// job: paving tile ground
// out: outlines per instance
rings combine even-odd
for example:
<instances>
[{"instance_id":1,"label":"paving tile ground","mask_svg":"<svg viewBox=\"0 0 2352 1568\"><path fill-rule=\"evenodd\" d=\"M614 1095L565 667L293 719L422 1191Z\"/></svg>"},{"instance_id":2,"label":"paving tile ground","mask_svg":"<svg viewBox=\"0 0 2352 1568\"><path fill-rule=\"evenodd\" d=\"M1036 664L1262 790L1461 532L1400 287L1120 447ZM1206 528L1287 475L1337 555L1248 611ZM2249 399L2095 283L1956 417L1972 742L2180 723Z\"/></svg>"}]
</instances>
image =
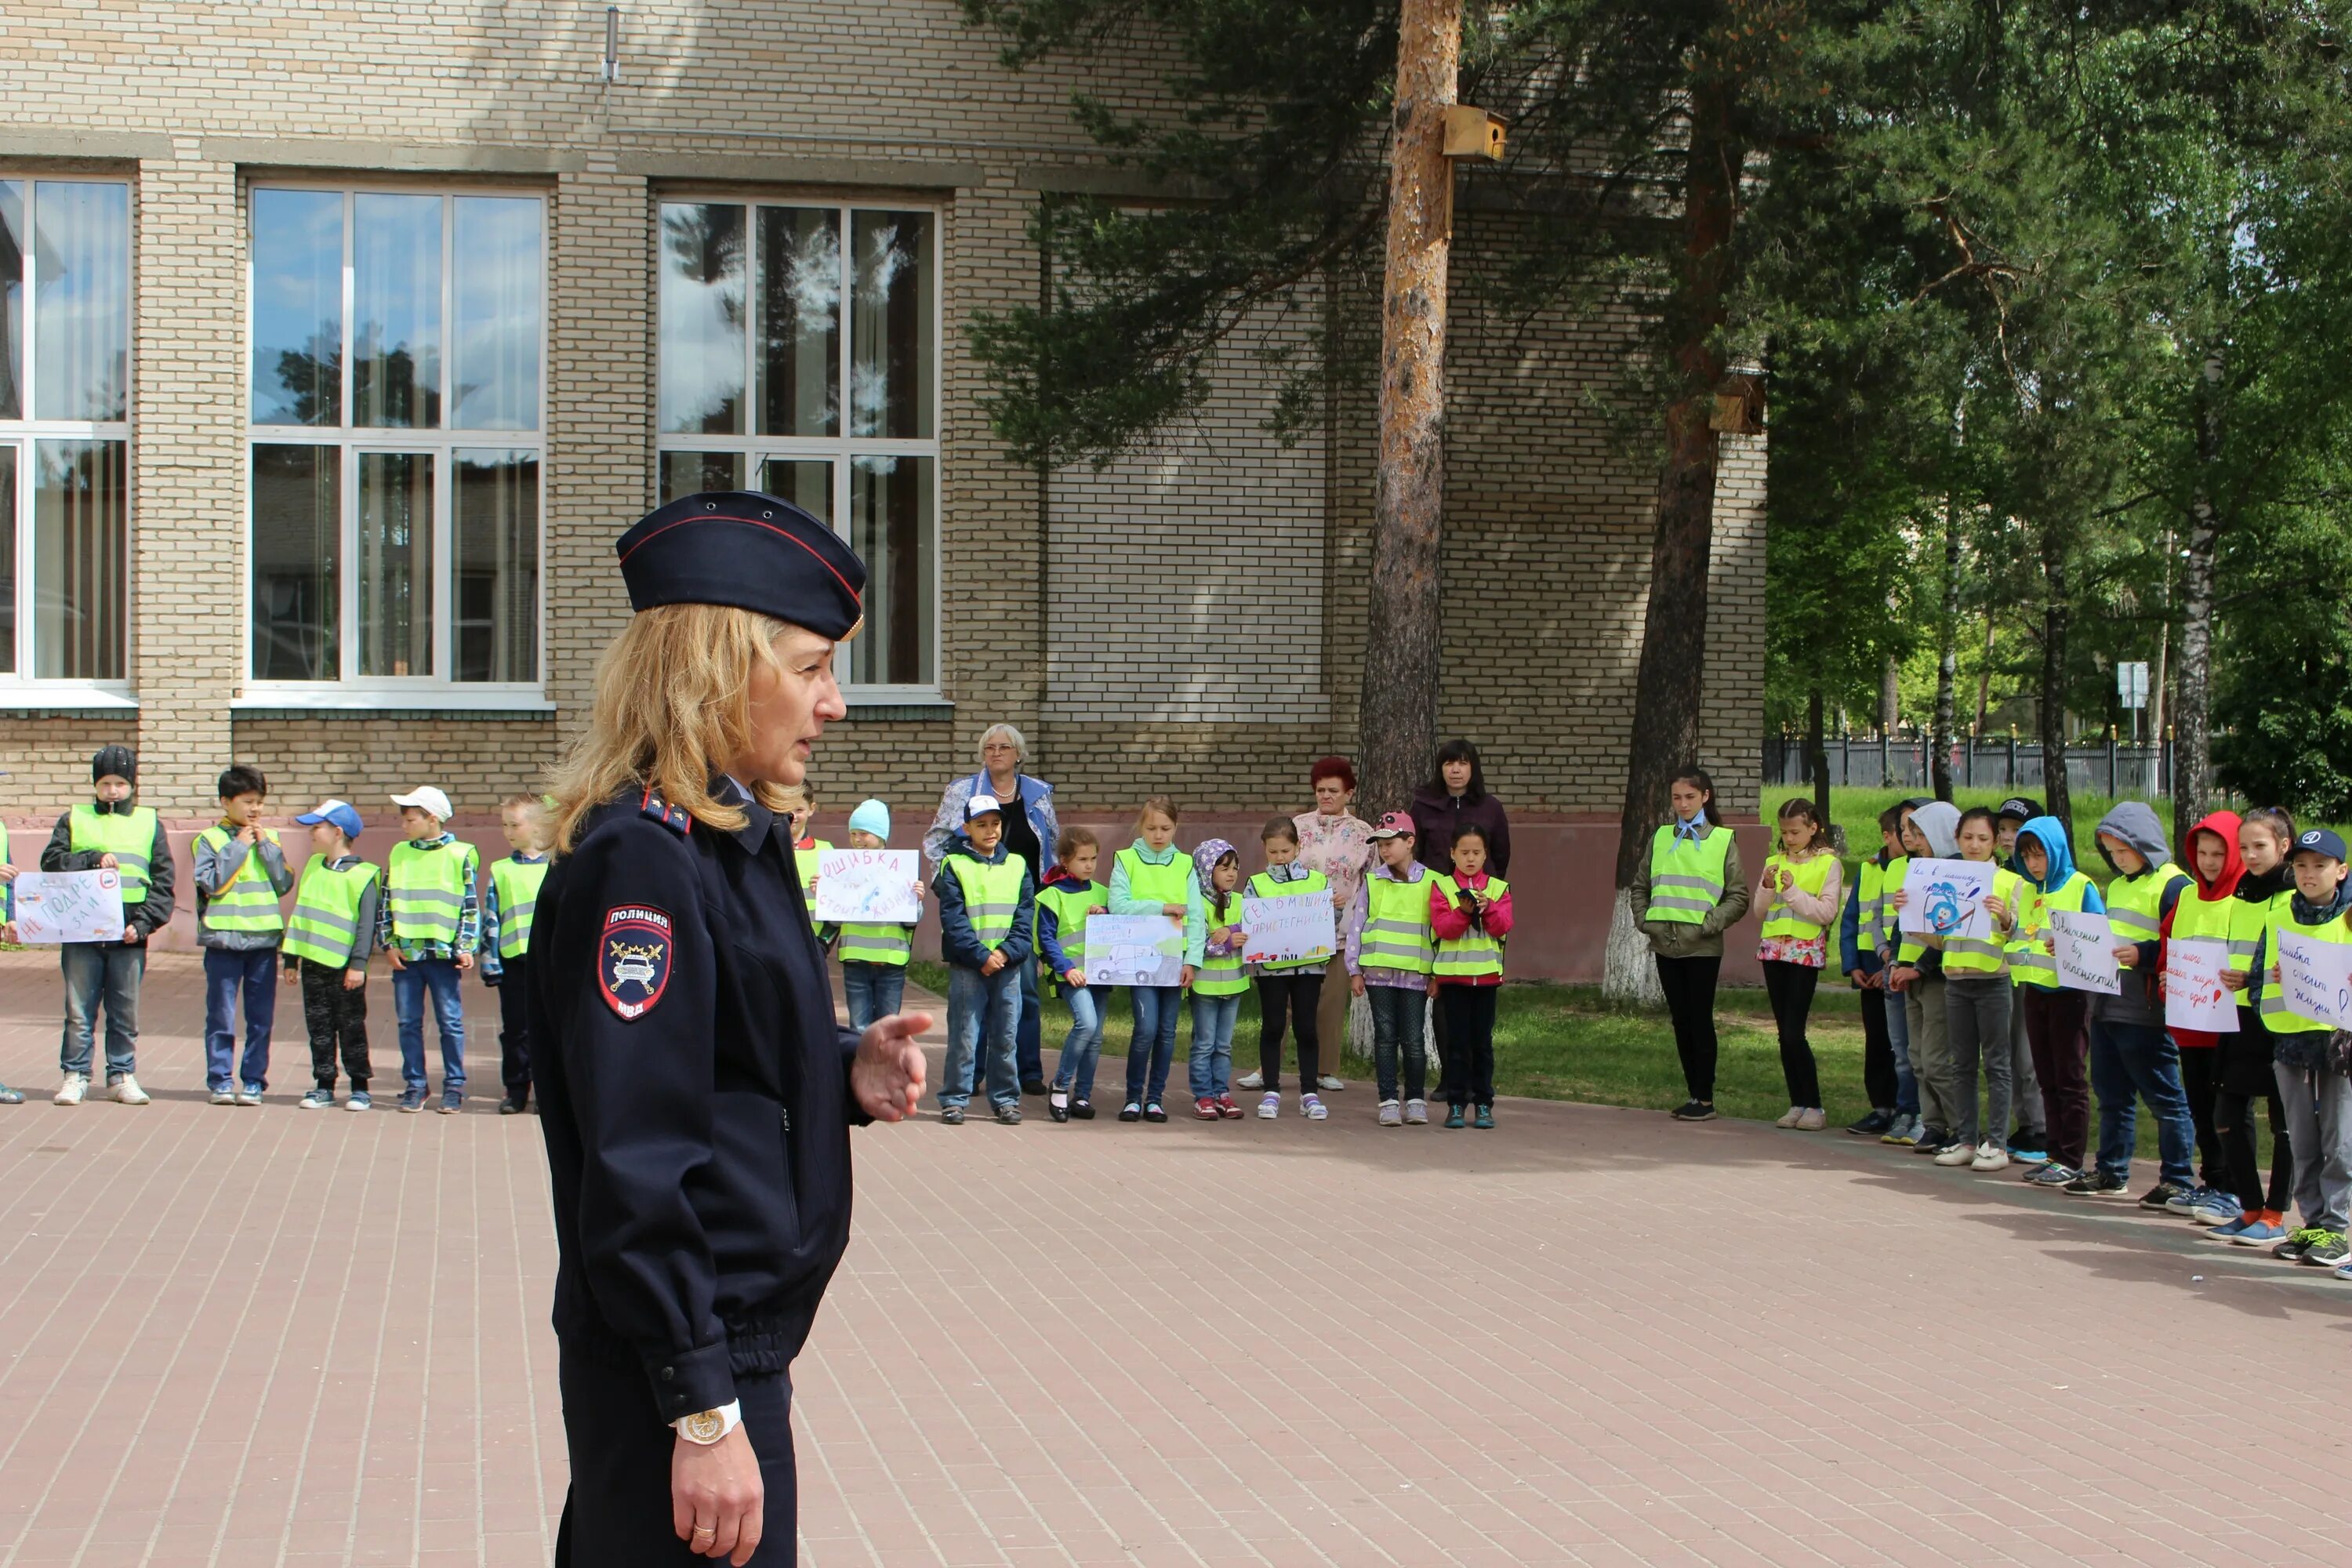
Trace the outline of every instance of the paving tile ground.
<instances>
[{"instance_id":1,"label":"paving tile ground","mask_svg":"<svg viewBox=\"0 0 2352 1568\"><path fill-rule=\"evenodd\" d=\"M2342 1564L2352 1288L2119 1209L2053 1199L1848 1140L1587 1107L1507 1101L1496 1132L1378 1131L1361 1083L1328 1123L918 1125L860 1133L856 1237L796 1376L803 1562L814 1564ZM195 961L158 958L140 1060L153 1106L0 1109L0 1564L545 1563L565 1480L547 1308L553 1258L537 1124L494 1114L494 1088L457 1118L296 1110L308 1060L290 993L269 1104L253 1110L204 1104ZM45 1095L54 1086L58 984L52 957L0 954L0 1077ZM480 1085L495 1079L495 1006L468 985ZM373 986L379 1088L396 1081L387 986Z\"/></svg>"}]
</instances>

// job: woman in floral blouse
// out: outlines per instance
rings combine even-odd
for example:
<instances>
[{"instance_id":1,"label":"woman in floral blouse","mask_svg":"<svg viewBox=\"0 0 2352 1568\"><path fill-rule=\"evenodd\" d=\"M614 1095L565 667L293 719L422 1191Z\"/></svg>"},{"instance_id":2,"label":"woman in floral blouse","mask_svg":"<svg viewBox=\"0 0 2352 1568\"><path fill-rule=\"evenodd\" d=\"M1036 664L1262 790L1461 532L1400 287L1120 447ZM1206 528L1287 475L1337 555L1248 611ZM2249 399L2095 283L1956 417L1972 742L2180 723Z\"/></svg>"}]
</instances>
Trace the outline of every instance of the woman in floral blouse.
<instances>
[{"instance_id":1,"label":"woman in floral blouse","mask_svg":"<svg viewBox=\"0 0 2352 1568\"><path fill-rule=\"evenodd\" d=\"M1293 818L1300 842L1300 863L1322 873L1329 882L1335 914L1349 909L1375 859L1369 825L1349 811L1357 781L1349 759L1334 755L1318 760L1309 770L1316 807ZM1324 984L1318 1007L1318 1037L1325 1043L1327 1067L1318 1081L1324 1090L1340 1090L1346 1084L1328 1068L1337 1067L1349 1037L1350 992L1343 958L1335 953Z\"/></svg>"}]
</instances>

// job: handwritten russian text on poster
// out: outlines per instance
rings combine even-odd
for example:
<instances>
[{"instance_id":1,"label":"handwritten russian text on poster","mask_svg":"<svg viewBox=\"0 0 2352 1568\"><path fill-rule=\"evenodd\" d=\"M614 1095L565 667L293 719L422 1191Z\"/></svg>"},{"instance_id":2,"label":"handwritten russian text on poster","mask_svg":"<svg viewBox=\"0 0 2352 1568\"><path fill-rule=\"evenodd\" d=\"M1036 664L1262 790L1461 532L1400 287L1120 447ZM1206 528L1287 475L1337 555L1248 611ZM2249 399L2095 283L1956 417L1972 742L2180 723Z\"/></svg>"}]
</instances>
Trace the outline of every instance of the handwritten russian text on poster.
<instances>
[{"instance_id":1,"label":"handwritten russian text on poster","mask_svg":"<svg viewBox=\"0 0 2352 1568\"><path fill-rule=\"evenodd\" d=\"M2103 914L2053 910L2049 918L2053 953L2062 988L2115 995L2121 994L2120 976L2113 954L2115 941L2108 918Z\"/></svg>"},{"instance_id":2,"label":"handwritten russian text on poster","mask_svg":"<svg viewBox=\"0 0 2352 1568\"><path fill-rule=\"evenodd\" d=\"M1165 915L1123 916L1092 916L1087 924L1085 969L1090 984L1173 986L1181 984L1185 936L1181 926Z\"/></svg>"},{"instance_id":3,"label":"handwritten russian text on poster","mask_svg":"<svg viewBox=\"0 0 2352 1568\"><path fill-rule=\"evenodd\" d=\"M58 873L25 872L14 882L15 911L19 941L28 944L121 942L126 928L119 871L108 869Z\"/></svg>"},{"instance_id":4,"label":"handwritten russian text on poster","mask_svg":"<svg viewBox=\"0 0 2352 1568\"><path fill-rule=\"evenodd\" d=\"M914 889L919 878L918 853L912 850L840 848L822 852L818 864L815 916L818 921L870 923L912 923L920 917L920 902Z\"/></svg>"},{"instance_id":5,"label":"handwritten russian text on poster","mask_svg":"<svg viewBox=\"0 0 2352 1568\"><path fill-rule=\"evenodd\" d=\"M2176 940L2167 944L2163 982L2167 1026L2226 1034L2237 1029L2235 996L2222 983L2228 951L2221 942L2207 940Z\"/></svg>"},{"instance_id":6,"label":"handwritten russian text on poster","mask_svg":"<svg viewBox=\"0 0 2352 1568\"><path fill-rule=\"evenodd\" d=\"M1908 898L1899 914L1899 929L1907 934L1987 939L1992 934L1992 920L1984 901L1991 892L1996 868L1991 863L1930 858L1910 860L1903 885Z\"/></svg>"},{"instance_id":7,"label":"handwritten russian text on poster","mask_svg":"<svg viewBox=\"0 0 2352 1568\"><path fill-rule=\"evenodd\" d=\"M1328 897L1306 896L1264 898L1244 897L1242 923L1245 931L1244 960L1252 963L1283 963L1328 960L1336 951L1335 911Z\"/></svg>"},{"instance_id":8,"label":"handwritten russian text on poster","mask_svg":"<svg viewBox=\"0 0 2352 1568\"><path fill-rule=\"evenodd\" d=\"M2332 942L2294 931L2280 929L2275 931L2275 946L2283 995L2287 1010L2300 1017L2341 1027L2352 1027L2352 944Z\"/></svg>"}]
</instances>

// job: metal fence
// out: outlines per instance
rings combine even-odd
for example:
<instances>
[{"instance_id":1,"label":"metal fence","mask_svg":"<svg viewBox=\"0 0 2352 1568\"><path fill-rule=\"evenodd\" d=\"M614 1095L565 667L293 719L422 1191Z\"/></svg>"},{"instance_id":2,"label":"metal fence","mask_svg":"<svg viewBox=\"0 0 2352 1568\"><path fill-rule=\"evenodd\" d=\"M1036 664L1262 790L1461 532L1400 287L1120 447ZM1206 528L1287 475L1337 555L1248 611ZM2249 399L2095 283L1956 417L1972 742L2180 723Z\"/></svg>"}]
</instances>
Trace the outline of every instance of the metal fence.
<instances>
[{"instance_id":1,"label":"metal fence","mask_svg":"<svg viewBox=\"0 0 2352 1568\"><path fill-rule=\"evenodd\" d=\"M2069 747L2064 756L2069 792L2111 796L2149 798L2168 794L2172 776L2172 745L2136 746L2101 741ZM1930 744L1924 737L1824 738L1823 744L1831 784L1868 788L1932 789ZM1949 771L1956 787L2012 789L2039 794L2046 779L2041 743L2010 738L1961 738L1952 744ZM1810 785L1803 737L1767 736L1763 748L1763 782L1766 787Z\"/></svg>"}]
</instances>

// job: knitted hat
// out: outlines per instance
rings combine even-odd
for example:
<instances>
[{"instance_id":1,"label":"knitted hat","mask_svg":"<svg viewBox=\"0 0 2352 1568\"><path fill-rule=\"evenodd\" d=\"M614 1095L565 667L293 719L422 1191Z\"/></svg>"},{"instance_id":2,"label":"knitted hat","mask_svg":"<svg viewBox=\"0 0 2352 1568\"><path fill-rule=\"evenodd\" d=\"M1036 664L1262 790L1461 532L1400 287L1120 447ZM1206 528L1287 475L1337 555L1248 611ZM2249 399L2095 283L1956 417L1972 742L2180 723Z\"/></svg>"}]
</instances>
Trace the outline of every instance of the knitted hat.
<instances>
[{"instance_id":1,"label":"knitted hat","mask_svg":"<svg viewBox=\"0 0 2352 1568\"><path fill-rule=\"evenodd\" d=\"M100 747L93 756L91 763L91 778L93 783L108 775L118 776L135 785L136 780L136 754L130 747L116 743Z\"/></svg>"},{"instance_id":2,"label":"knitted hat","mask_svg":"<svg viewBox=\"0 0 2352 1568\"><path fill-rule=\"evenodd\" d=\"M851 814L848 823L848 831L867 833L887 843L891 832L891 817L887 805L877 799L867 799L860 804Z\"/></svg>"}]
</instances>

